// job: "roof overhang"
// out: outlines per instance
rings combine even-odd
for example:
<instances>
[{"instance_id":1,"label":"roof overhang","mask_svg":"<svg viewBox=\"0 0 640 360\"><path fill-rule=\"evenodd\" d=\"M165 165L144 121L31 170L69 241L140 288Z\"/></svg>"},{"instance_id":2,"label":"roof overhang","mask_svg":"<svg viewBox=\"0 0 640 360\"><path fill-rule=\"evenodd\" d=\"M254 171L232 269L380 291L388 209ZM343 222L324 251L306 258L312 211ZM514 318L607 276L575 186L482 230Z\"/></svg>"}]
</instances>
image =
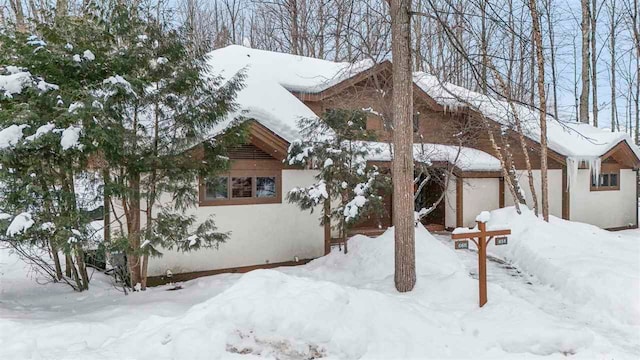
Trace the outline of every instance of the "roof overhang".
<instances>
[{"instance_id":1,"label":"roof overhang","mask_svg":"<svg viewBox=\"0 0 640 360\"><path fill-rule=\"evenodd\" d=\"M309 101L313 102L317 101L321 101L333 96L337 95L351 87L356 85L374 76L387 72L392 76L392 61L386 60L373 66L337 83L330 87L321 91L313 93L292 91L292 93L302 101ZM438 103L423 90L413 81L413 91L415 96L423 100L431 109L438 111L444 111L444 107Z\"/></svg>"},{"instance_id":2,"label":"roof overhang","mask_svg":"<svg viewBox=\"0 0 640 360\"><path fill-rule=\"evenodd\" d=\"M620 164L634 169L640 169L640 159L634 150L633 151L632 145L627 142L627 140L622 140L608 151L600 157L604 160L610 157Z\"/></svg>"}]
</instances>

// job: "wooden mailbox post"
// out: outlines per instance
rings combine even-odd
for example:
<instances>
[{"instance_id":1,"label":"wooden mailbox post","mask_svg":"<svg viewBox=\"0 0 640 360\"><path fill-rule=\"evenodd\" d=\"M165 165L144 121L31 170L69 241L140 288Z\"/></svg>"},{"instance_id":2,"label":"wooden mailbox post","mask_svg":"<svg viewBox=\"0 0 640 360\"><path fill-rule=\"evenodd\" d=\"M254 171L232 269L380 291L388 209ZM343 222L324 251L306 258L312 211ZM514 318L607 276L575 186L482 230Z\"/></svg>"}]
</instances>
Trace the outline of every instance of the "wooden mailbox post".
<instances>
[{"instance_id":1,"label":"wooden mailbox post","mask_svg":"<svg viewBox=\"0 0 640 360\"><path fill-rule=\"evenodd\" d=\"M479 288L479 306L481 307L486 304L487 300L486 262L486 249L490 241L495 237L496 245L507 245L507 240L506 236L511 234L511 230L507 229L503 229L487 231L485 222L477 221L477 229L456 233L455 230L452 236L452 240L455 240L455 249L468 249L468 241L469 239L475 243L478 249Z\"/></svg>"}]
</instances>

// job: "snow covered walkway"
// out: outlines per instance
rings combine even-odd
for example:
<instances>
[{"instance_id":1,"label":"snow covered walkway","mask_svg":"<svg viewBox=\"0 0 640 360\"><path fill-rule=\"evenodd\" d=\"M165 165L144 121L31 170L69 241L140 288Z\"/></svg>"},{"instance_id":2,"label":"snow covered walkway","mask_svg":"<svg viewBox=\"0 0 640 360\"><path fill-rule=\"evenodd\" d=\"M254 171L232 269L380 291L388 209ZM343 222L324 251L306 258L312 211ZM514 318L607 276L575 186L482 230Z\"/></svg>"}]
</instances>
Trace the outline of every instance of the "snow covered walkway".
<instances>
[{"instance_id":1,"label":"snow covered walkway","mask_svg":"<svg viewBox=\"0 0 640 360\"><path fill-rule=\"evenodd\" d=\"M600 341L609 342L612 348L618 348L631 354L640 354L640 333L637 326L630 326L622 324L612 325L606 322L596 320L595 314L585 313L577 309L577 304L562 296L557 289L543 283L535 276L525 272L510 262L491 256L489 256L487 266L487 273L488 282L501 288L511 295L526 301L529 305L537 308L549 316L556 318L558 322L569 323L577 327L587 328L594 332L594 336L601 338ZM457 253L471 276L477 279L477 271L478 267L477 252L473 250L458 250ZM435 235L436 238L445 244L451 244L450 236ZM488 293L489 302L494 300L495 294ZM489 245L489 251L493 250L493 245ZM640 242L640 235L634 240Z\"/></svg>"}]
</instances>

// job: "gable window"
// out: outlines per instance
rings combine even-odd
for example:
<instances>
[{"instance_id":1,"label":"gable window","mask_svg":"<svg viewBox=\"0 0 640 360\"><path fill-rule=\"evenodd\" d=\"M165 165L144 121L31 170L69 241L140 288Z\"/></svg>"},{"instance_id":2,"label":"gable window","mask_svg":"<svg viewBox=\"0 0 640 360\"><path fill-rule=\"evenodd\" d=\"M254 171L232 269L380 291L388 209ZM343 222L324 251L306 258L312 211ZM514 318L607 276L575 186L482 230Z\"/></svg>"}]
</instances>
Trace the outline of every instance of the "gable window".
<instances>
[{"instance_id":1,"label":"gable window","mask_svg":"<svg viewBox=\"0 0 640 360\"><path fill-rule=\"evenodd\" d=\"M251 198L253 195L253 178L244 176L242 177L231 177L232 189L231 193L233 198Z\"/></svg>"},{"instance_id":2,"label":"gable window","mask_svg":"<svg viewBox=\"0 0 640 360\"><path fill-rule=\"evenodd\" d=\"M200 189L200 206L230 205L281 203L281 171L277 170L233 170L224 176L218 176L201 180Z\"/></svg>"},{"instance_id":3,"label":"gable window","mask_svg":"<svg viewBox=\"0 0 640 360\"><path fill-rule=\"evenodd\" d=\"M276 184L276 177L272 176L267 177L256 177L256 197L261 198L272 198L276 197L277 193Z\"/></svg>"},{"instance_id":4,"label":"gable window","mask_svg":"<svg viewBox=\"0 0 640 360\"><path fill-rule=\"evenodd\" d=\"M224 176L219 176L207 180L205 186L205 199L210 200L224 199L228 199L228 177Z\"/></svg>"},{"instance_id":5,"label":"gable window","mask_svg":"<svg viewBox=\"0 0 640 360\"><path fill-rule=\"evenodd\" d=\"M603 191L620 190L620 174L619 169L611 168L608 169L603 167L602 172L600 173L598 178L592 177L591 184L591 191Z\"/></svg>"}]
</instances>

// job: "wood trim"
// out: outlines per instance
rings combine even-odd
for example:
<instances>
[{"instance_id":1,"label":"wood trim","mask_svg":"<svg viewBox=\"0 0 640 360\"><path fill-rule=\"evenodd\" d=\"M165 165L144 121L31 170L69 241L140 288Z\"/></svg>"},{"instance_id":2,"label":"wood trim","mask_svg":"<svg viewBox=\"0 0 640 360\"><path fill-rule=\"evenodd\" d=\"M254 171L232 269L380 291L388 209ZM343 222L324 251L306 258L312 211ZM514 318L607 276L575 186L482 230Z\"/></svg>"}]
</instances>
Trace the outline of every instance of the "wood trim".
<instances>
[{"instance_id":1,"label":"wood trim","mask_svg":"<svg viewBox=\"0 0 640 360\"><path fill-rule=\"evenodd\" d=\"M250 170L232 170L229 172L218 175L228 177L227 181L228 181L227 187L228 195L227 199L206 199L205 182L203 177L199 177L199 206L216 206L239 205L266 204L273 204L282 203L282 173L280 169L274 170L259 170L254 169ZM252 197L248 198L232 198L231 179L233 177L253 177L252 186ZM256 177L276 177L276 196L271 198L259 198L255 196L256 192Z\"/></svg>"},{"instance_id":2,"label":"wood trim","mask_svg":"<svg viewBox=\"0 0 640 360\"><path fill-rule=\"evenodd\" d=\"M463 179L459 177L456 177L456 227L463 227Z\"/></svg>"},{"instance_id":3,"label":"wood trim","mask_svg":"<svg viewBox=\"0 0 640 360\"><path fill-rule=\"evenodd\" d=\"M475 117L476 121L482 121L482 117L488 120L490 125L493 126L493 130L499 130L503 125L497 121L490 117L484 116L480 113L468 107L455 110L451 112L469 116L473 118ZM559 153L548 147L548 158L553 160L563 165L566 164L566 156ZM540 143L530 138L525 136L525 142L527 147L534 148L537 150L536 154L539 154L541 149ZM515 131L510 129L506 132L511 138L519 144L520 142L520 135ZM494 155L490 153L493 157ZM477 119L478 117L481 119Z\"/></svg>"},{"instance_id":4,"label":"wood trim","mask_svg":"<svg viewBox=\"0 0 640 360\"><path fill-rule=\"evenodd\" d=\"M249 129L250 142L276 159L282 161L287 157L289 143L284 139L254 119L251 122Z\"/></svg>"},{"instance_id":5,"label":"wood trim","mask_svg":"<svg viewBox=\"0 0 640 360\"><path fill-rule=\"evenodd\" d=\"M496 236L511 235L511 230L497 230L489 231L479 230L475 230L472 232L466 232L454 234L451 234L451 240L470 239L477 238L478 236L489 237L490 239ZM479 228L482 229L482 222L480 222ZM480 235L484 233L484 236Z\"/></svg>"},{"instance_id":6,"label":"wood trim","mask_svg":"<svg viewBox=\"0 0 640 360\"><path fill-rule=\"evenodd\" d=\"M311 102L321 101L331 96L335 95L348 88L372 76L385 70L391 71L392 65L388 59L375 65L370 68L357 73L356 74L333 85L319 92L311 93L300 92L292 91L291 93L303 101L313 101Z\"/></svg>"},{"instance_id":7,"label":"wood trim","mask_svg":"<svg viewBox=\"0 0 640 360\"><path fill-rule=\"evenodd\" d=\"M251 159L231 159L231 167L230 167L232 171L257 170L282 170L283 164L277 160Z\"/></svg>"},{"instance_id":8,"label":"wood trim","mask_svg":"<svg viewBox=\"0 0 640 360\"><path fill-rule=\"evenodd\" d=\"M498 178L502 177L502 171L462 171L458 166L453 166L452 172L456 177L463 178ZM376 166L380 168L390 168L391 164L391 161L367 161L367 164L371 166ZM433 161L432 166L436 167L447 168L451 166L448 161ZM414 160L417 164L420 161Z\"/></svg>"},{"instance_id":9,"label":"wood trim","mask_svg":"<svg viewBox=\"0 0 640 360\"><path fill-rule=\"evenodd\" d=\"M640 168L640 160L635 154L626 140L623 140L603 155L602 154L601 159L605 160L610 157L620 164L630 168L636 169Z\"/></svg>"},{"instance_id":10,"label":"wood trim","mask_svg":"<svg viewBox=\"0 0 640 360\"><path fill-rule=\"evenodd\" d=\"M566 164L562 169L562 219L570 220L570 190L568 186L568 172Z\"/></svg>"},{"instance_id":11,"label":"wood trim","mask_svg":"<svg viewBox=\"0 0 640 360\"><path fill-rule=\"evenodd\" d=\"M156 286L163 285L168 283L188 281L196 278L226 273L245 273L259 269L270 269L278 267L303 265L314 259L302 259L298 261L291 261L275 263L253 265L247 266L227 268L222 269L190 272L174 274L169 278L165 276L156 276L148 277L147 282L147 286Z\"/></svg>"},{"instance_id":12,"label":"wood trim","mask_svg":"<svg viewBox=\"0 0 640 360\"><path fill-rule=\"evenodd\" d=\"M392 76L392 63L388 60L386 60L368 69L358 73L328 88L316 93L292 92L293 95L305 102L317 102L325 100L330 97L337 95L341 92L375 75L384 71L388 71ZM427 106L436 111L442 112L446 109L436 101L414 82L413 83L413 95L422 100L427 104Z\"/></svg>"},{"instance_id":13,"label":"wood trim","mask_svg":"<svg viewBox=\"0 0 640 360\"><path fill-rule=\"evenodd\" d=\"M499 180L499 195L498 193L499 199L499 208L504 208L505 206L505 182L504 177L500 177Z\"/></svg>"},{"instance_id":14,"label":"wood trim","mask_svg":"<svg viewBox=\"0 0 640 360\"><path fill-rule=\"evenodd\" d=\"M329 216L329 219L323 219L325 220L324 225L324 254L327 255L331 252L331 220ZM328 198L324 202L324 214L330 214L331 210L331 202Z\"/></svg>"},{"instance_id":15,"label":"wood trim","mask_svg":"<svg viewBox=\"0 0 640 360\"><path fill-rule=\"evenodd\" d=\"M465 178L501 178L503 175L501 171L459 171L457 167L456 166L454 170L454 174L458 177Z\"/></svg>"},{"instance_id":16,"label":"wood trim","mask_svg":"<svg viewBox=\"0 0 640 360\"><path fill-rule=\"evenodd\" d=\"M633 225L617 227L607 228L603 230L612 231L620 231L634 229L638 229L638 224L634 224L636 225Z\"/></svg>"}]
</instances>

